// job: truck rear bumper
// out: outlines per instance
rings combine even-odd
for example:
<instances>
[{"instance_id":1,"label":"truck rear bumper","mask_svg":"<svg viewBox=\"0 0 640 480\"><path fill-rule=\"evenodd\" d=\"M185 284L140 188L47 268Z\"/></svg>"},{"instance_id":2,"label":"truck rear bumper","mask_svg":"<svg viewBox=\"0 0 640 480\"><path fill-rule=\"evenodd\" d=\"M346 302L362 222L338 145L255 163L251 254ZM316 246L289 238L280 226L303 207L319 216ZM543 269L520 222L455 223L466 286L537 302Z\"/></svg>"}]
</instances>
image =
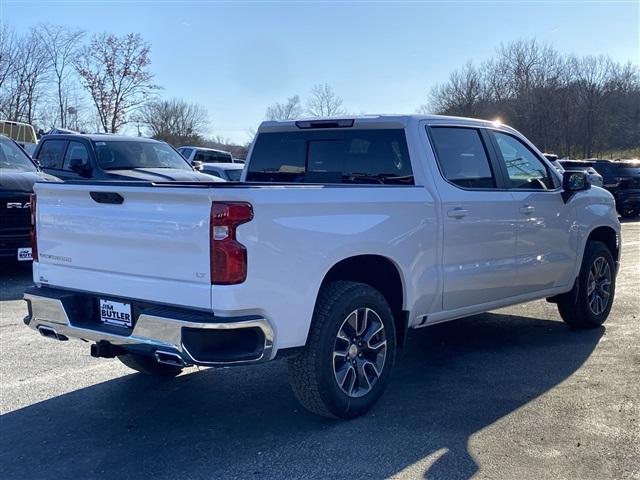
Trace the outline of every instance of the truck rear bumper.
<instances>
[{"instance_id":1,"label":"truck rear bumper","mask_svg":"<svg viewBox=\"0 0 640 480\"><path fill-rule=\"evenodd\" d=\"M107 342L123 351L155 356L158 361L166 356L179 357L184 365L220 366L257 363L273 359L273 329L266 319L258 316L230 317L226 318L216 317L212 313L174 308L155 304L131 302L133 307L133 328L103 324L100 320L98 310L94 307L98 299L97 295L45 287L32 287L25 292L24 297L28 305L29 313L24 320L27 325L45 336L61 340L73 338L97 342Z\"/></svg>"}]
</instances>

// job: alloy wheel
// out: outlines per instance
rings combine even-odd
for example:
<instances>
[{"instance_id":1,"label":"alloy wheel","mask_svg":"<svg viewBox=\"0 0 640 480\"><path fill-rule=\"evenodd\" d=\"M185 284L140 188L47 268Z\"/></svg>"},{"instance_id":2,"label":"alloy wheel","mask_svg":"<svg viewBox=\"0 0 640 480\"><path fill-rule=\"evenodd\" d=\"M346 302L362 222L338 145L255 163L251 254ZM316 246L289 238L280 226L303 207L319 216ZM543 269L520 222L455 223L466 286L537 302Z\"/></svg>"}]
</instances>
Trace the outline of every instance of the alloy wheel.
<instances>
[{"instance_id":1,"label":"alloy wheel","mask_svg":"<svg viewBox=\"0 0 640 480\"><path fill-rule=\"evenodd\" d=\"M611 269L607 260L603 257L597 257L594 261L589 271L587 286L587 296L590 310L596 316L600 315L607 309L611 295L611 286L612 278Z\"/></svg>"},{"instance_id":2,"label":"alloy wheel","mask_svg":"<svg viewBox=\"0 0 640 480\"><path fill-rule=\"evenodd\" d=\"M361 397L369 393L382 374L387 354L387 340L384 325L379 315L372 309L363 307L353 311L346 317L337 333L333 354L333 368L336 381L341 390L350 397Z\"/></svg>"}]
</instances>

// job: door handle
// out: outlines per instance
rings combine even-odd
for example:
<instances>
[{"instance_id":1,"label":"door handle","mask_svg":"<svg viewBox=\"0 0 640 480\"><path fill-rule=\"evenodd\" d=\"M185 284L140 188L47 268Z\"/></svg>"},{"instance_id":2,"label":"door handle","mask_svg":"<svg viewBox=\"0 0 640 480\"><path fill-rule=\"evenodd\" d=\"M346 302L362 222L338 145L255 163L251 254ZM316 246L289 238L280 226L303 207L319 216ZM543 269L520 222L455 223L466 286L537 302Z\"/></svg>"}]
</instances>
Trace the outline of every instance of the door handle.
<instances>
[{"instance_id":1,"label":"door handle","mask_svg":"<svg viewBox=\"0 0 640 480\"><path fill-rule=\"evenodd\" d=\"M115 192L91 191L90 196L94 201L98 203L109 204L121 204L124 202L124 198L119 194Z\"/></svg>"},{"instance_id":2,"label":"door handle","mask_svg":"<svg viewBox=\"0 0 640 480\"><path fill-rule=\"evenodd\" d=\"M447 216L453 218L462 218L468 214L468 210L464 209L460 207L457 207L452 209L447 212Z\"/></svg>"},{"instance_id":3,"label":"door handle","mask_svg":"<svg viewBox=\"0 0 640 480\"><path fill-rule=\"evenodd\" d=\"M525 205L519 209L520 213L527 215L529 215L535 212L535 207L531 205Z\"/></svg>"}]
</instances>

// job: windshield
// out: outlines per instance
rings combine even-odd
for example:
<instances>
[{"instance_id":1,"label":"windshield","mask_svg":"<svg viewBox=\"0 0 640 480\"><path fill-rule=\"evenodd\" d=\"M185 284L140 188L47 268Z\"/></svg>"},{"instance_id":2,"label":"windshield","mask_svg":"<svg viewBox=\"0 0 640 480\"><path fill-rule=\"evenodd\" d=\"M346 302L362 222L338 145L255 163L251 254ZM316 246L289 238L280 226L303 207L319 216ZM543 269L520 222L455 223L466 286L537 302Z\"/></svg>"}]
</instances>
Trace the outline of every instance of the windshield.
<instances>
[{"instance_id":1,"label":"windshield","mask_svg":"<svg viewBox=\"0 0 640 480\"><path fill-rule=\"evenodd\" d=\"M94 141L94 145L99 166L104 170L127 169L150 168L166 168L186 170L193 170L181 155L174 150L167 144L161 143L127 140L129 141L110 141Z\"/></svg>"},{"instance_id":2,"label":"windshield","mask_svg":"<svg viewBox=\"0 0 640 480\"><path fill-rule=\"evenodd\" d=\"M0 169L8 169L26 172L36 172L37 170L36 166L30 159L17 145L7 138L0 138Z\"/></svg>"}]
</instances>

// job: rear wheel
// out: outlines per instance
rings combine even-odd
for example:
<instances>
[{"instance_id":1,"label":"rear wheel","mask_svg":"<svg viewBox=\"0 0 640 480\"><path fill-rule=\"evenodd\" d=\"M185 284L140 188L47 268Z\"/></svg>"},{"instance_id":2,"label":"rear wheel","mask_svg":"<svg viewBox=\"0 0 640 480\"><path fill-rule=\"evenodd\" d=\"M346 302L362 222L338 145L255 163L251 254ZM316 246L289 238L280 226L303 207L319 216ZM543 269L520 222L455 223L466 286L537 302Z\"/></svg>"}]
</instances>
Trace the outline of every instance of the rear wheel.
<instances>
[{"instance_id":1,"label":"rear wheel","mask_svg":"<svg viewBox=\"0 0 640 480\"><path fill-rule=\"evenodd\" d=\"M604 243L597 241L589 241L586 247L580 272L573 290L561 296L558 300L558 309L563 320L571 327L582 329L596 328L602 325L606 320L612 307L615 290L615 262L611 253Z\"/></svg>"},{"instance_id":2,"label":"rear wheel","mask_svg":"<svg viewBox=\"0 0 640 480\"><path fill-rule=\"evenodd\" d=\"M392 312L385 298L375 289L365 284L353 282L337 281L326 285L320 292L309 334L307 345L301 354L289 360L289 378L295 395L305 408L316 414L331 418L351 418L361 415L374 405L387 386L394 363L396 351L396 338Z\"/></svg>"},{"instance_id":3,"label":"rear wheel","mask_svg":"<svg viewBox=\"0 0 640 480\"><path fill-rule=\"evenodd\" d=\"M169 378L177 376L182 372L182 368L170 365L158 363L154 357L131 353L128 353L117 357L123 364L132 369L145 374L160 377Z\"/></svg>"}]
</instances>

